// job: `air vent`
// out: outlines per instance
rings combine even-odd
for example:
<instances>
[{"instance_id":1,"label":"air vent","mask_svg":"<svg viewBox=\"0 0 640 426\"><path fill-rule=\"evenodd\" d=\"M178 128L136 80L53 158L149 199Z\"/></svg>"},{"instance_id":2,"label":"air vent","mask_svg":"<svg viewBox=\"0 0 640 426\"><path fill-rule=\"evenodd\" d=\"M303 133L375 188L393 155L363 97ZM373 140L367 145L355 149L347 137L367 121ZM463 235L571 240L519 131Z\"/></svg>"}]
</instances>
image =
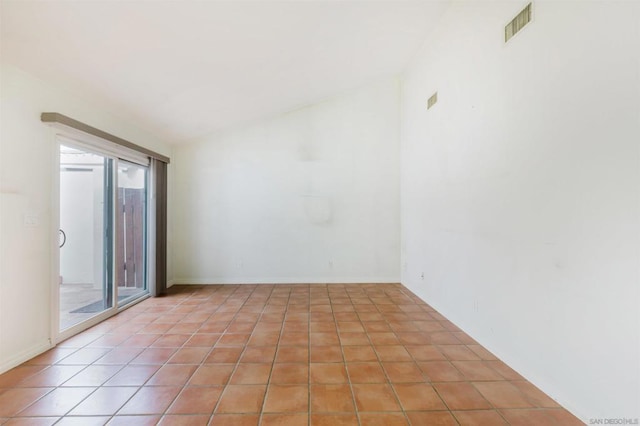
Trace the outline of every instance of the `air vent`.
<instances>
[{"instance_id":1,"label":"air vent","mask_svg":"<svg viewBox=\"0 0 640 426\"><path fill-rule=\"evenodd\" d=\"M505 30L505 43L508 41L526 25L531 21L532 13L532 3L529 3L510 23L506 25Z\"/></svg>"},{"instance_id":2,"label":"air vent","mask_svg":"<svg viewBox=\"0 0 640 426\"><path fill-rule=\"evenodd\" d=\"M438 99L437 96L437 92L436 92L428 99L427 108L428 109L429 109L434 105L436 104Z\"/></svg>"}]
</instances>

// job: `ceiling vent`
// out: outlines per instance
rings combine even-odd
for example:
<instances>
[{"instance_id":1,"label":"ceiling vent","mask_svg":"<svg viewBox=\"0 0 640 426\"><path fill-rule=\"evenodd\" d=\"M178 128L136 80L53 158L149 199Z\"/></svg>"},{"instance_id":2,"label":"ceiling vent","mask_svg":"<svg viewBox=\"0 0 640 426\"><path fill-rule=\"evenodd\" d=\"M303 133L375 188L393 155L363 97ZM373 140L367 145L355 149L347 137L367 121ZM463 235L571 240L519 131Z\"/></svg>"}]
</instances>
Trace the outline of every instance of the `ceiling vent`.
<instances>
[{"instance_id":1,"label":"ceiling vent","mask_svg":"<svg viewBox=\"0 0 640 426\"><path fill-rule=\"evenodd\" d=\"M532 17L532 3L529 3L514 19L505 26L505 43L510 40L510 39L530 22Z\"/></svg>"},{"instance_id":2,"label":"ceiling vent","mask_svg":"<svg viewBox=\"0 0 640 426\"><path fill-rule=\"evenodd\" d=\"M436 104L438 99L437 96L437 92L435 92L428 100L427 105L427 109L429 109L434 105Z\"/></svg>"}]
</instances>

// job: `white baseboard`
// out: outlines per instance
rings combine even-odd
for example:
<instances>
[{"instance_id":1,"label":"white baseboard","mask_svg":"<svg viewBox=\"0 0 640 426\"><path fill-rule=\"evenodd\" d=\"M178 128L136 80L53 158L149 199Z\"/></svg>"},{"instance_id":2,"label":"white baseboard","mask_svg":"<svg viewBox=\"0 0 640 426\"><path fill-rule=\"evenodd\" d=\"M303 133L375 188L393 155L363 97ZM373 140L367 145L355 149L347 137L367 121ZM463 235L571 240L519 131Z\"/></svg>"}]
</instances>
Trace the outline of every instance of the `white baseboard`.
<instances>
[{"instance_id":1,"label":"white baseboard","mask_svg":"<svg viewBox=\"0 0 640 426\"><path fill-rule=\"evenodd\" d=\"M216 284L349 284L370 283L374 284L395 283L400 283L400 277L337 277L322 277L318 278L302 277L268 277L264 278L246 277L213 277L211 278L176 278L170 281L169 287L176 284L211 285Z\"/></svg>"},{"instance_id":2,"label":"white baseboard","mask_svg":"<svg viewBox=\"0 0 640 426\"><path fill-rule=\"evenodd\" d=\"M29 360L55 346L48 340L47 341L36 345L13 356L0 364L0 374L1 374Z\"/></svg>"}]
</instances>

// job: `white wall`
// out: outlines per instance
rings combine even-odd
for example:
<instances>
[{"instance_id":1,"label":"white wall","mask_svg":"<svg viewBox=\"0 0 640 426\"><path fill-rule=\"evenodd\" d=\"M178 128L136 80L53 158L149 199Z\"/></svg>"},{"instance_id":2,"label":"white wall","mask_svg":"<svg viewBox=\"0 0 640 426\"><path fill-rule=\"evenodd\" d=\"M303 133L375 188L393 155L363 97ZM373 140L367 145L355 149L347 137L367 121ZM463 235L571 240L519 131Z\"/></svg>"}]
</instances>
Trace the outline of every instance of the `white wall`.
<instances>
[{"instance_id":1,"label":"white wall","mask_svg":"<svg viewBox=\"0 0 640 426\"><path fill-rule=\"evenodd\" d=\"M40 121L40 113L47 111L61 113L166 155L170 148L163 142L97 106L86 102L76 95L64 92L3 62L0 77L0 104L1 112L0 151L0 372L18 364L48 347L50 343L53 275L53 249L58 241L56 215L52 210L55 178L59 168L54 154L56 147L52 130ZM25 217L30 221L33 225L25 225Z\"/></svg>"},{"instance_id":2,"label":"white wall","mask_svg":"<svg viewBox=\"0 0 640 426\"><path fill-rule=\"evenodd\" d=\"M175 146L173 157L174 172L172 190L174 274L176 283L337 282L397 282L399 278L399 89L397 79L390 80L329 100L184 146Z\"/></svg>"},{"instance_id":3,"label":"white wall","mask_svg":"<svg viewBox=\"0 0 640 426\"><path fill-rule=\"evenodd\" d=\"M513 2L455 3L427 42L403 80L402 149L402 282L493 352L581 418L640 417L639 336L640 139L639 8L638 2L538 2L534 3L535 20L505 46L502 39L505 24L527 3ZM436 90L440 101L427 112L426 100Z\"/></svg>"}]
</instances>

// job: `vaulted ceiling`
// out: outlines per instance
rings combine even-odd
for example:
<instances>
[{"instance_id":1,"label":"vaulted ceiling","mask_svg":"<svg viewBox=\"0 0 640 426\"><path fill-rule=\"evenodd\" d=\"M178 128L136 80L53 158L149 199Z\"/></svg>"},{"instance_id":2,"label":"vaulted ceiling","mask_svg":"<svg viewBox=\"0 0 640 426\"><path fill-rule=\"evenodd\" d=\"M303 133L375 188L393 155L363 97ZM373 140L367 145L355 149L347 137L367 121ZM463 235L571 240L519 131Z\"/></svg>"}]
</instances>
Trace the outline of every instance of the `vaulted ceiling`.
<instances>
[{"instance_id":1,"label":"vaulted ceiling","mask_svg":"<svg viewBox=\"0 0 640 426\"><path fill-rule=\"evenodd\" d=\"M446 8L448 1L166 1L1 1L1 59L47 81L77 93L138 124L166 142L179 143L225 128L276 114L315 102L402 71Z\"/></svg>"}]
</instances>

